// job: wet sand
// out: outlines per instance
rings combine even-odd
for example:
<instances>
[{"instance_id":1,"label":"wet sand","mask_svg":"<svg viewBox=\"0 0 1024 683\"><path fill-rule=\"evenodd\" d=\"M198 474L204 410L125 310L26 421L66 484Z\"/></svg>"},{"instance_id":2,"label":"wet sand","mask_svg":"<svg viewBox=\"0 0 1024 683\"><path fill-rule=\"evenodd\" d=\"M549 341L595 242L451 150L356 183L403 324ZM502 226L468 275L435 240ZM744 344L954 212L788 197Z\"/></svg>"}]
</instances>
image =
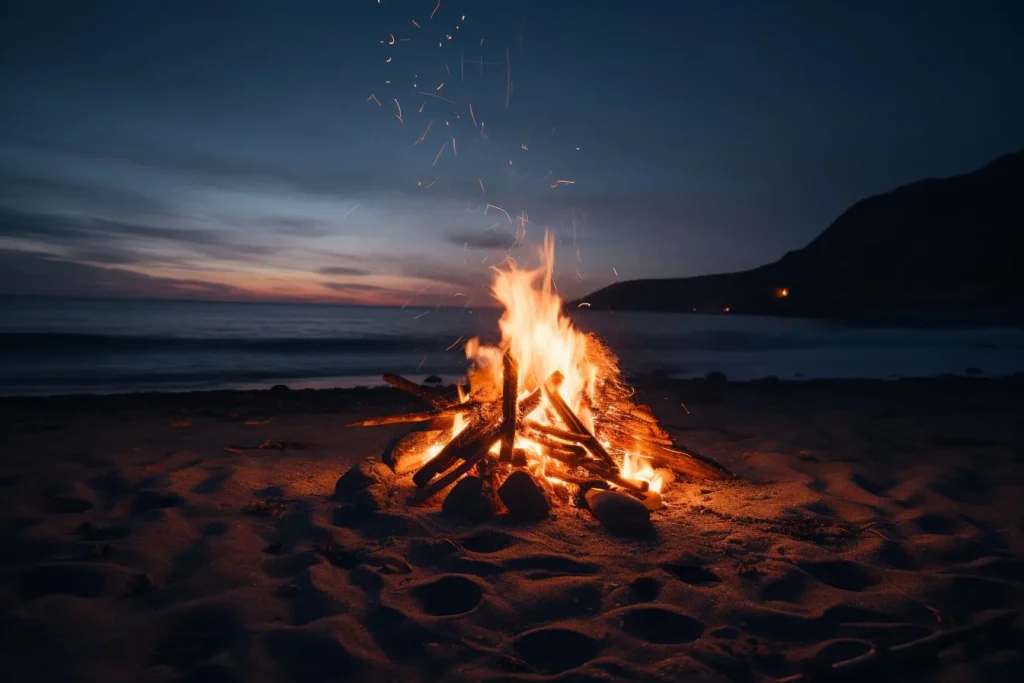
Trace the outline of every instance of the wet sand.
<instances>
[{"instance_id":1,"label":"wet sand","mask_svg":"<svg viewBox=\"0 0 1024 683\"><path fill-rule=\"evenodd\" d=\"M653 515L655 533L638 540L611 535L584 509L561 508L545 521L527 524L499 517L484 525L441 514L439 500L418 509L404 504L411 482L397 481L383 510L354 521L338 513L334 484L350 465L378 454L404 426L346 429L352 420L418 407L416 401L389 389L204 393L0 400L4 442L0 471L0 642L5 680L18 681L674 681L755 681L787 676L971 622L995 609L1024 607L1024 380L946 379L911 381L718 384L644 379L638 392L677 441L719 460L742 478L725 484L675 482L666 492L667 508ZM1015 680L1024 670L1019 617L1007 630L941 652L937 665L881 669L895 680L962 681Z\"/></svg>"}]
</instances>

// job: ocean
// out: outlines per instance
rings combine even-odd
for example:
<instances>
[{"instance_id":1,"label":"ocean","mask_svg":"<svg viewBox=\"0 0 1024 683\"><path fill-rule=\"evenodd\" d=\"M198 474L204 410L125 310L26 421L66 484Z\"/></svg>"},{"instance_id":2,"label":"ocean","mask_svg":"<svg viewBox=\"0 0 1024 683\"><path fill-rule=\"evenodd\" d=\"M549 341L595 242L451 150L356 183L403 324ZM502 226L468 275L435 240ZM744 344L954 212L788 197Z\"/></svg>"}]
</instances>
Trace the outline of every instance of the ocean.
<instances>
[{"instance_id":1,"label":"ocean","mask_svg":"<svg viewBox=\"0 0 1024 683\"><path fill-rule=\"evenodd\" d=\"M359 307L325 304L202 302L36 298L0 298L0 396L268 387L277 384L302 387L344 387L379 384L382 372L397 372L420 380L435 373L447 381L461 377L466 364L462 343L474 335L496 339L499 310ZM946 374L1004 375L1024 371L1024 329L912 329L855 327L829 321L726 315L591 312L584 310L572 314L578 328L600 334L619 355L626 373L666 372L681 377L697 377L720 370L734 381L774 376L781 379L925 377Z\"/></svg>"}]
</instances>

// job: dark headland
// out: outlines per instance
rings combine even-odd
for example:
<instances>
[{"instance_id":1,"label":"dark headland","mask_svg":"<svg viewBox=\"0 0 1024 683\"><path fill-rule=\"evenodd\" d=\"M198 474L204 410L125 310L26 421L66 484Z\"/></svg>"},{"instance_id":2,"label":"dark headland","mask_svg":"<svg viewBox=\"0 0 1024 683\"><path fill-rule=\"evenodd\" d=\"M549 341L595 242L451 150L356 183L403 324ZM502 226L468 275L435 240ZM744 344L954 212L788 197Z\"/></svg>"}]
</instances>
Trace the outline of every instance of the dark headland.
<instances>
[{"instance_id":1,"label":"dark headland","mask_svg":"<svg viewBox=\"0 0 1024 683\"><path fill-rule=\"evenodd\" d=\"M571 304L573 308L586 301L592 309L827 317L899 322L944 322L1018 325L1024 322L1024 271L1020 267L1024 254L1024 150L997 159L980 169L952 178L922 180L855 203L807 246L788 253L775 262L748 271L687 278L638 280L615 283Z\"/></svg>"}]
</instances>

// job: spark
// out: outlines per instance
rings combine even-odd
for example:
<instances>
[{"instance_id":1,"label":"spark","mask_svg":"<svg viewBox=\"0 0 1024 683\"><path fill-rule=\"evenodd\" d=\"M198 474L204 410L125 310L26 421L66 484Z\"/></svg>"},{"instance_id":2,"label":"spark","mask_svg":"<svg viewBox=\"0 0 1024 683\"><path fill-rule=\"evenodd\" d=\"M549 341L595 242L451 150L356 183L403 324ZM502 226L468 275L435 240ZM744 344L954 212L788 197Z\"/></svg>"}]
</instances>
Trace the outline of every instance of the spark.
<instances>
[{"instance_id":1,"label":"spark","mask_svg":"<svg viewBox=\"0 0 1024 683\"><path fill-rule=\"evenodd\" d=\"M444 63L445 68L447 73L449 77L451 77L451 73L447 63Z\"/></svg>"},{"instance_id":2,"label":"spark","mask_svg":"<svg viewBox=\"0 0 1024 683\"><path fill-rule=\"evenodd\" d=\"M444 82L441 82L435 89L435 91L440 91L444 86Z\"/></svg>"},{"instance_id":3,"label":"spark","mask_svg":"<svg viewBox=\"0 0 1024 683\"><path fill-rule=\"evenodd\" d=\"M460 337L448 347L444 351L449 351L455 347L463 338L463 335L460 335ZM458 296L462 293L456 293L455 296ZM462 296L466 296L463 293Z\"/></svg>"},{"instance_id":4,"label":"spark","mask_svg":"<svg viewBox=\"0 0 1024 683\"><path fill-rule=\"evenodd\" d=\"M420 363L417 367L418 372L425 362L427 357L425 353Z\"/></svg>"},{"instance_id":5,"label":"spark","mask_svg":"<svg viewBox=\"0 0 1024 683\"><path fill-rule=\"evenodd\" d=\"M433 17L438 10L441 4L441 0L438 0L437 4L431 13L429 18L432 20Z\"/></svg>"},{"instance_id":6,"label":"spark","mask_svg":"<svg viewBox=\"0 0 1024 683\"><path fill-rule=\"evenodd\" d=\"M619 278L619 275L616 268L613 265L612 269L616 280Z\"/></svg>"},{"instance_id":7,"label":"spark","mask_svg":"<svg viewBox=\"0 0 1024 683\"><path fill-rule=\"evenodd\" d=\"M416 316L414 316L413 320L419 319L429 313L430 313L430 310L428 310ZM422 367L422 362L421 365Z\"/></svg>"},{"instance_id":8,"label":"spark","mask_svg":"<svg viewBox=\"0 0 1024 683\"><path fill-rule=\"evenodd\" d=\"M413 25L417 28L421 28L421 27L415 20L411 20Z\"/></svg>"},{"instance_id":9,"label":"spark","mask_svg":"<svg viewBox=\"0 0 1024 683\"><path fill-rule=\"evenodd\" d=\"M388 34L390 35L390 39L388 45L394 45L396 41L394 35L392 34Z\"/></svg>"},{"instance_id":10,"label":"spark","mask_svg":"<svg viewBox=\"0 0 1024 683\"><path fill-rule=\"evenodd\" d=\"M469 107L469 111L471 118L474 127L478 127L477 121L476 121L474 112L472 104L470 102Z\"/></svg>"},{"instance_id":11,"label":"spark","mask_svg":"<svg viewBox=\"0 0 1024 683\"><path fill-rule=\"evenodd\" d=\"M421 105L418 111L418 113L422 113L425 105L425 100Z\"/></svg>"},{"instance_id":12,"label":"spark","mask_svg":"<svg viewBox=\"0 0 1024 683\"><path fill-rule=\"evenodd\" d=\"M416 141L413 145L417 145L424 141L432 126L433 120L432 118L428 123L424 131L420 137Z\"/></svg>"},{"instance_id":13,"label":"spark","mask_svg":"<svg viewBox=\"0 0 1024 683\"><path fill-rule=\"evenodd\" d=\"M399 101L394 97L394 103L395 101L397 111L396 116L400 122L404 124L402 116L402 110Z\"/></svg>"},{"instance_id":14,"label":"spark","mask_svg":"<svg viewBox=\"0 0 1024 683\"><path fill-rule=\"evenodd\" d=\"M576 269L575 273L579 281L583 281L584 280L584 276L583 275L579 269Z\"/></svg>"},{"instance_id":15,"label":"spark","mask_svg":"<svg viewBox=\"0 0 1024 683\"><path fill-rule=\"evenodd\" d=\"M457 156L457 152L456 139L453 135L452 142L452 144L454 156Z\"/></svg>"},{"instance_id":16,"label":"spark","mask_svg":"<svg viewBox=\"0 0 1024 683\"><path fill-rule=\"evenodd\" d=\"M690 414L690 412L684 403L679 404L683 407L684 411L688 414Z\"/></svg>"},{"instance_id":17,"label":"spark","mask_svg":"<svg viewBox=\"0 0 1024 683\"><path fill-rule=\"evenodd\" d=\"M524 151L528 151L528 148L526 144L525 143L521 143L521 149Z\"/></svg>"},{"instance_id":18,"label":"spark","mask_svg":"<svg viewBox=\"0 0 1024 683\"><path fill-rule=\"evenodd\" d=\"M392 61L392 57L390 56L386 59L386 63L390 63Z\"/></svg>"},{"instance_id":19,"label":"spark","mask_svg":"<svg viewBox=\"0 0 1024 683\"><path fill-rule=\"evenodd\" d=\"M433 163L432 166L436 166L437 163L441 155L448 144L448 141L446 140L437 154Z\"/></svg>"},{"instance_id":20,"label":"spark","mask_svg":"<svg viewBox=\"0 0 1024 683\"><path fill-rule=\"evenodd\" d=\"M506 47L506 73L507 77L506 86L506 101L505 105L508 109L511 90L510 62L509 53L509 49L510 48Z\"/></svg>"},{"instance_id":21,"label":"spark","mask_svg":"<svg viewBox=\"0 0 1024 683\"><path fill-rule=\"evenodd\" d=\"M351 208L344 216L342 219L342 223L343 222L358 208L359 208L360 204L357 204Z\"/></svg>"},{"instance_id":22,"label":"spark","mask_svg":"<svg viewBox=\"0 0 1024 683\"><path fill-rule=\"evenodd\" d=\"M554 182L550 187L555 188L561 185L572 185L576 182L572 180L565 180L561 179Z\"/></svg>"},{"instance_id":23,"label":"spark","mask_svg":"<svg viewBox=\"0 0 1024 683\"><path fill-rule=\"evenodd\" d=\"M372 100L378 104L378 106L382 106L379 100L376 98L375 94L371 93L367 99L366 101L368 101Z\"/></svg>"},{"instance_id":24,"label":"spark","mask_svg":"<svg viewBox=\"0 0 1024 683\"><path fill-rule=\"evenodd\" d=\"M438 176L427 185L426 185L424 189L429 189L436 183L439 178L439 176Z\"/></svg>"},{"instance_id":25,"label":"spark","mask_svg":"<svg viewBox=\"0 0 1024 683\"><path fill-rule=\"evenodd\" d=\"M486 195L486 192L482 179L478 178L478 182L482 193Z\"/></svg>"},{"instance_id":26,"label":"spark","mask_svg":"<svg viewBox=\"0 0 1024 683\"><path fill-rule=\"evenodd\" d=\"M499 206L488 203L487 202L484 211L484 215L486 215L488 209L492 208L501 211L506 217L510 225L514 223L506 210Z\"/></svg>"},{"instance_id":27,"label":"spark","mask_svg":"<svg viewBox=\"0 0 1024 683\"><path fill-rule=\"evenodd\" d=\"M426 96L431 97L442 100L449 103L458 105L458 103L452 100L436 94L437 93L433 93L422 91L416 91L416 93Z\"/></svg>"},{"instance_id":28,"label":"spark","mask_svg":"<svg viewBox=\"0 0 1024 683\"><path fill-rule=\"evenodd\" d=\"M587 308L591 307L591 304L587 302L582 302L578 304L578 308L582 308L587 307Z\"/></svg>"}]
</instances>

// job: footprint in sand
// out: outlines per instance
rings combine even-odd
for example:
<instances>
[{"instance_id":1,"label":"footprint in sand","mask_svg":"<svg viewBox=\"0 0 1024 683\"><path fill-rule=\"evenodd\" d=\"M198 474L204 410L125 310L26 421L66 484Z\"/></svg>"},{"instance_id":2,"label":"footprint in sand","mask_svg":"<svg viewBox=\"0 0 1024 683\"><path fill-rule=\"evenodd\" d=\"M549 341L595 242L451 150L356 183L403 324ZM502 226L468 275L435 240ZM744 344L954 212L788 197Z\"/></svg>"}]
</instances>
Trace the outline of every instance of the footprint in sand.
<instances>
[{"instance_id":1,"label":"footprint in sand","mask_svg":"<svg viewBox=\"0 0 1024 683\"><path fill-rule=\"evenodd\" d=\"M662 606L638 606L623 609L616 612L621 620L623 631L635 638L652 644L678 644L691 642L699 638L705 630L705 624L681 612Z\"/></svg>"},{"instance_id":2,"label":"footprint in sand","mask_svg":"<svg viewBox=\"0 0 1024 683\"><path fill-rule=\"evenodd\" d=\"M136 575L125 568L110 564L90 563L37 564L21 574L19 582L19 596L24 600L30 600L50 595L68 595L87 598L92 598L107 595L127 595Z\"/></svg>"},{"instance_id":3,"label":"footprint in sand","mask_svg":"<svg viewBox=\"0 0 1024 683\"><path fill-rule=\"evenodd\" d=\"M677 579L693 586L709 586L720 582L719 577L715 573L710 570L698 565L669 563L663 566L663 569Z\"/></svg>"},{"instance_id":4,"label":"footprint in sand","mask_svg":"<svg viewBox=\"0 0 1024 683\"><path fill-rule=\"evenodd\" d=\"M485 554L498 552L512 546L520 540L515 537L508 534L496 531L482 531L462 539L458 542L462 547L471 552Z\"/></svg>"},{"instance_id":5,"label":"footprint in sand","mask_svg":"<svg viewBox=\"0 0 1024 683\"><path fill-rule=\"evenodd\" d=\"M449 616L465 614L473 610L481 601L483 592L481 585L467 576L457 575L447 575L427 583L412 588L412 594L420 604L424 612L431 616Z\"/></svg>"},{"instance_id":6,"label":"footprint in sand","mask_svg":"<svg viewBox=\"0 0 1024 683\"><path fill-rule=\"evenodd\" d=\"M846 560L833 560L829 561L799 563L797 566L811 575L820 582L841 590L860 592L880 583L882 579L877 572L864 565Z\"/></svg>"},{"instance_id":7,"label":"footprint in sand","mask_svg":"<svg viewBox=\"0 0 1024 683\"><path fill-rule=\"evenodd\" d=\"M517 655L528 664L541 673L549 675L560 673L579 666L596 657L601 648L600 643L586 634L567 628L542 628L523 633L514 640L513 648Z\"/></svg>"}]
</instances>

